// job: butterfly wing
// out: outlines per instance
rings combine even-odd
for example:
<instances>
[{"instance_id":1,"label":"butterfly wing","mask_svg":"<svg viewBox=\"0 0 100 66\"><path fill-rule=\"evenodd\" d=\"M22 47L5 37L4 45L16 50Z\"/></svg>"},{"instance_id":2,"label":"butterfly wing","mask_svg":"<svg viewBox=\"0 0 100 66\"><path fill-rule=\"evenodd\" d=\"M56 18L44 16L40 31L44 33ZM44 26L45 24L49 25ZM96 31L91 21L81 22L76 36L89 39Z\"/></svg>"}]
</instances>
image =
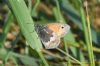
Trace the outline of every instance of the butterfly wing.
<instances>
[{"instance_id":1,"label":"butterfly wing","mask_svg":"<svg viewBox=\"0 0 100 66\"><path fill-rule=\"evenodd\" d=\"M42 25L37 24L39 25L35 25L35 29L39 36L42 42L46 49L52 49L58 47L58 46L60 42L60 38L58 37L57 36L54 32L47 28L49 27Z\"/></svg>"},{"instance_id":2,"label":"butterfly wing","mask_svg":"<svg viewBox=\"0 0 100 66\"><path fill-rule=\"evenodd\" d=\"M48 38L50 39L50 40L46 42L42 40L43 43L46 49L52 49L57 48L60 42L60 38L58 37L54 34L52 34L53 36Z\"/></svg>"}]
</instances>

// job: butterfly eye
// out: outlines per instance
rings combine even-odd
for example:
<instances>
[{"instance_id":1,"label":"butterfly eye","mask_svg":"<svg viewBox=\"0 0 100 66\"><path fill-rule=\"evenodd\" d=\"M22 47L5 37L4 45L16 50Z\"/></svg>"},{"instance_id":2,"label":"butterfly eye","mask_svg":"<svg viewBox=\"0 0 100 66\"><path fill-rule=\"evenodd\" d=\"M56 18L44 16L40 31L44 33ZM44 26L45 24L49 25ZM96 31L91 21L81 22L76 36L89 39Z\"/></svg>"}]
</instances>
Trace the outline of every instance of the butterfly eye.
<instances>
[{"instance_id":1,"label":"butterfly eye","mask_svg":"<svg viewBox=\"0 0 100 66\"><path fill-rule=\"evenodd\" d=\"M60 27L63 29L64 27L65 26Z\"/></svg>"}]
</instances>

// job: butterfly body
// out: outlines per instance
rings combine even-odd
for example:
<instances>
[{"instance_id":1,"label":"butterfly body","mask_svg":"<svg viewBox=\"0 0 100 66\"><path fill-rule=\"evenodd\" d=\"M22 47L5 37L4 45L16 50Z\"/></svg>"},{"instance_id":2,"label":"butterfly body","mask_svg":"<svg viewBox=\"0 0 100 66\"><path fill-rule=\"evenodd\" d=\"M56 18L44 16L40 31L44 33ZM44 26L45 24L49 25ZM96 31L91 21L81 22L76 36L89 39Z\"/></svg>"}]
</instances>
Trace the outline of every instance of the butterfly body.
<instances>
[{"instance_id":1,"label":"butterfly body","mask_svg":"<svg viewBox=\"0 0 100 66\"><path fill-rule=\"evenodd\" d=\"M46 49L52 49L57 48L60 43L60 38L64 37L67 32L69 31L70 27L69 25L60 23L52 23L45 25L41 25L39 24L35 25L35 29L39 36L41 40L41 41Z\"/></svg>"}]
</instances>

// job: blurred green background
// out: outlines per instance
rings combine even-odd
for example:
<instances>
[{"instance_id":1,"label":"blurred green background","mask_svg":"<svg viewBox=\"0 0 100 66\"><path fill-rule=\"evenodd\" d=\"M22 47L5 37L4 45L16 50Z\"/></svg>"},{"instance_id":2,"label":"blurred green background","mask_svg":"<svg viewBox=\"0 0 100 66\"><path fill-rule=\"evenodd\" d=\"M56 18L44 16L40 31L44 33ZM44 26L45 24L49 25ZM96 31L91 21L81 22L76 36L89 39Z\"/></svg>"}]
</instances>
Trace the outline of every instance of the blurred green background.
<instances>
[{"instance_id":1,"label":"blurred green background","mask_svg":"<svg viewBox=\"0 0 100 66\"><path fill-rule=\"evenodd\" d=\"M100 66L100 0L0 0L0 66ZM59 22L58 21L69 24L71 28L67 35L63 38L61 38L61 42L58 48L53 49L49 50L43 48L42 44L39 38L37 33L35 32L34 27L35 24L46 24L55 22Z\"/></svg>"}]
</instances>

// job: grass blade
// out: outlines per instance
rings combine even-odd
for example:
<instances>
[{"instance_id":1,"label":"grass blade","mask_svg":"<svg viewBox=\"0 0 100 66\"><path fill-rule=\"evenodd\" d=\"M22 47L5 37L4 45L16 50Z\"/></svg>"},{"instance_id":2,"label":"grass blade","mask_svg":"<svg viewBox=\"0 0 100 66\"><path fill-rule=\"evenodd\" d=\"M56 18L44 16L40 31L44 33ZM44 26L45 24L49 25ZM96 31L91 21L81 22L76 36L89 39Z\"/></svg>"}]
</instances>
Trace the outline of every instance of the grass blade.
<instances>
[{"instance_id":1,"label":"grass blade","mask_svg":"<svg viewBox=\"0 0 100 66\"><path fill-rule=\"evenodd\" d=\"M27 42L30 46L31 47L34 49L39 49L39 51L42 47L41 41L40 40L37 34L34 29L34 23L31 17L30 12L29 12L27 7L24 1L25 0L8 0L14 14L15 15L19 25L23 34L27 41Z\"/></svg>"}]
</instances>

